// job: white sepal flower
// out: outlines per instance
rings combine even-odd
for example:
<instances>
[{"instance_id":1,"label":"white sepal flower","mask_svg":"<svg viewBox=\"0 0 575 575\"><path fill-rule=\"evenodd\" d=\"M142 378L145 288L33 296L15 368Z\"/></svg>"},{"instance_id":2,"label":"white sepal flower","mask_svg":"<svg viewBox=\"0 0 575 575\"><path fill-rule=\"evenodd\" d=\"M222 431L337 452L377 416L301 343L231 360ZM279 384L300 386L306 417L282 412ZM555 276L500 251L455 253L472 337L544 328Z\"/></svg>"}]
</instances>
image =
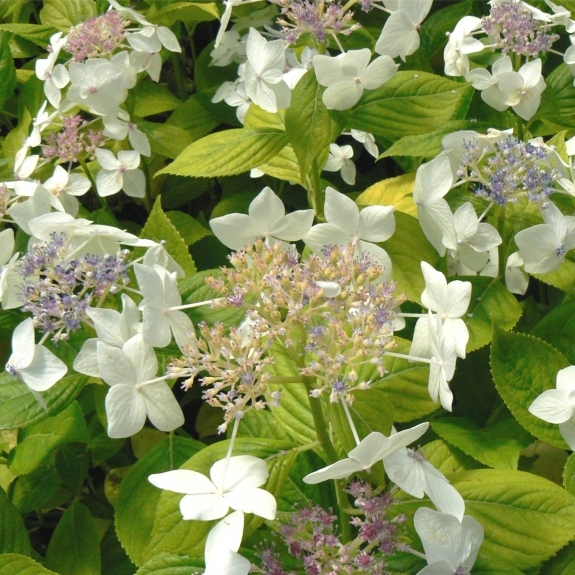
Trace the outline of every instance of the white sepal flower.
<instances>
[{"instance_id":1,"label":"white sepal flower","mask_svg":"<svg viewBox=\"0 0 575 575\"><path fill-rule=\"evenodd\" d=\"M398 450L405 447L423 435L429 427L429 423L426 422L387 437L379 432L372 432L361 441L358 446L351 450L348 454L348 458L339 461L304 477L303 481L308 484L315 484L332 479L343 479L354 473L362 471L369 471L374 464L382 460Z\"/></svg>"},{"instance_id":2,"label":"white sepal flower","mask_svg":"<svg viewBox=\"0 0 575 575\"><path fill-rule=\"evenodd\" d=\"M142 155L149 157L151 154L151 148L147 135L138 129L137 125L129 121L129 115L122 110L119 118L107 116L103 117L103 122L104 126L103 135L118 140L124 140L127 136L131 145L134 150Z\"/></svg>"},{"instance_id":3,"label":"white sepal flower","mask_svg":"<svg viewBox=\"0 0 575 575\"><path fill-rule=\"evenodd\" d=\"M334 57L322 55L318 55L313 58L313 63L318 83L327 88L323 94L322 99L327 109L345 110L354 106L362 96L364 89L373 90L380 87L393 77L399 66L388 56L380 56L370 63L371 53L369 49L365 48L360 50L352 50Z\"/></svg>"},{"instance_id":4,"label":"white sepal flower","mask_svg":"<svg viewBox=\"0 0 575 575\"><path fill-rule=\"evenodd\" d=\"M460 521L452 515L438 512L422 507L416 511L414 519L415 528L422 541L428 565L416 575L453 575L457 573L469 573L474 564L484 536L484 529L472 516L466 516Z\"/></svg>"},{"instance_id":5,"label":"white sepal flower","mask_svg":"<svg viewBox=\"0 0 575 575\"><path fill-rule=\"evenodd\" d=\"M137 306L129 296L122 294L123 309L121 313L115 310L106 308L88 308L86 312L88 316L92 321L98 338L91 338L85 341L73 364L74 370L80 373L94 377L100 377L97 353L97 342L101 341L106 344L121 349L128 340L142 331L142 323L140 323L140 316Z\"/></svg>"},{"instance_id":6,"label":"white sepal flower","mask_svg":"<svg viewBox=\"0 0 575 575\"><path fill-rule=\"evenodd\" d=\"M539 418L550 423L559 424L559 431L569 446L571 450L575 450L575 366L570 366L558 371L556 379L556 389L549 389L540 394L528 408L529 412Z\"/></svg>"},{"instance_id":7,"label":"white sepal flower","mask_svg":"<svg viewBox=\"0 0 575 575\"><path fill-rule=\"evenodd\" d=\"M140 161L140 154L136 151L119 151L117 157L109 150L99 148L95 150L95 154L102 169L98 173L96 177L96 184L98 193L102 198L116 193L123 189L128 196L140 198L145 196L145 189L146 183L143 171L139 169Z\"/></svg>"},{"instance_id":8,"label":"white sepal flower","mask_svg":"<svg viewBox=\"0 0 575 575\"><path fill-rule=\"evenodd\" d=\"M330 151L323 170L333 172L341 171L341 177L348 185L355 185L356 169L355 165L351 159L353 156L353 148L349 145L340 146L332 142L329 147Z\"/></svg>"},{"instance_id":9,"label":"white sepal flower","mask_svg":"<svg viewBox=\"0 0 575 575\"><path fill-rule=\"evenodd\" d=\"M154 349L143 341L141 334L137 334L127 340L121 348L109 345L100 340L97 343L97 360L101 379L110 386L105 402L108 425L108 435L113 438L123 438L132 436L143 428L147 417L155 427L163 431L171 431L184 424L184 417L181 409L170 388L165 381L154 381L159 367Z\"/></svg>"},{"instance_id":10,"label":"white sepal flower","mask_svg":"<svg viewBox=\"0 0 575 575\"><path fill-rule=\"evenodd\" d=\"M378 54L387 55L393 58L399 56L405 62L407 56L411 55L419 48L420 42L418 31L421 24L429 12L431 8L433 0L421 0L417 1L409 0L399 0L397 4L398 9L390 15L385 24L378 40L375 46L375 50Z\"/></svg>"},{"instance_id":11,"label":"white sepal flower","mask_svg":"<svg viewBox=\"0 0 575 575\"><path fill-rule=\"evenodd\" d=\"M46 190L43 187L39 186L33 195L27 201L15 203L9 207L8 212L16 224L27 234L33 235L29 227L29 222L36 218L51 212L52 201L52 195Z\"/></svg>"},{"instance_id":12,"label":"white sepal flower","mask_svg":"<svg viewBox=\"0 0 575 575\"><path fill-rule=\"evenodd\" d=\"M285 54L285 45L283 40L267 41L255 28L250 28L246 48L247 61L245 65L244 78L246 94L250 99L263 109L271 113L276 113L278 109L285 109L290 105L291 91L283 79L283 71L286 63Z\"/></svg>"},{"instance_id":13,"label":"white sepal flower","mask_svg":"<svg viewBox=\"0 0 575 575\"><path fill-rule=\"evenodd\" d=\"M16 327L12 336L12 353L6 365L6 371L24 382L33 392L40 392L48 390L60 380L67 373L67 366L51 352L43 346L35 344L34 322L32 318L28 318Z\"/></svg>"},{"instance_id":14,"label":"white sepal flower","mask_svg":"<svg viewBox=\"0 0 575 575\"><path fill-rule=\"evenodd\" d=\"M368 153L377 159L379 154L378 148L373 135L369 133L365 132L359 130L351 129L351 136L357 141L364 144L364 146Z\"/></svg>"},{"instance_id":15,"label":"white sepal flower","mask_svg":"<svg viewBox=\"0 0 575 575\"><path fill-rule=\"evenodd\" d=\"M267 481L269 474L265 461L254 456L242 455L229 458L229 463L224 459L218 461L210 468L210 478L198 472L184 469L180 469L149 476L149 481L158 488L185 494L180 503L180 510L184 520L193 519L206 521L223 517L227 514L230 508L247 513L252 513L271 520L275 519L276 509L276 501L272 494L260 487Z\"/></svg>"},{"instance_id":16,"label":"white sepal flower","mask_svg":"<svg viewBox=\"0 0 575 575\"><path fill-rule=\"evenodd\" d=\"M524 268L526 272L534 274L539 273L547 273L557 270L563 263L567 252L575 247L575 217L563 215L553 203L548 202L547 207L541 211L546 224L536 225L521 231L515 235L515 240L524 263Z\"/></svg>"},{"instance_id":17,"label":"white sepal flower","mask_svg":"<svg viewBox=\"0 0 575 575\"><path fill-rule=\"evenodd\" d=\"M529 282L529 276L524 272L522 268L524 264L523 259L519 252L515 252L509 256L506 263L505 274L505 281L507 289L512 293L524 295L527 290Z\"/></svg>"},{"instance_id":18,"label":"white sepal flower","mask_svg":"<svg viewBox=\"0 0 575 575\"><path fill-rule=\"evenodd\" d=\"M52 202L52 206L59 211L64 211L74 216L78 213L79 205L78 201L75 197L84 195L91 187L90 181L85 177L79 174L71 174L61 166L55 166L53 175L43 183L43 187L53 196Z\"/></svg>"},{"instance_id":19,"label":"white sepal flower","mask_svg":"<svg viewBox=\"0 0 575 575\"><path fill-rule=\"evenodd\" d=\"M130 56L130 62L137 72L146 71L155 82L159 82L162 65L162 59L160 54L162 46L160 40L156 35L148 36L142 32L129 34L126 39L134 51Z\"/></svg>"},{"instance_id":20,"label":"white sepal flower","mask_svg":"<svg viewBox=\"0 0 575 575\"><path fill-rule=\"evenodd\" d=\"M299 210L286 215L283 203L280 198L267 186L251 203L248 210L248 215L235 213L212 219L210 225L215 235L224 245L233 250L243 249L247 243L252 243L258 237L263 237L267 243L276 240L290 242L301 240L309 231L315 214L314 210Z\"/></svg>"},{"instance_id":21,"label":"white sepal flower","mask_svg":"<svg viewBox=\"0 0 575 575\"><path fill-rule=\"evenodd\" d=\"M455 370L457 351L457 343L454 337L445 333L445 331L438 316L437 317L437 322L430 312L428 322L429 345L431 358L435 363L430 364L430 368L428 385L428 389L431 399L436 403L441 402L442 407L448 411L452 411L453 395L448 384L453 377Z\"/></svg>"},{"instance_id":22,"label":"white sepal flower","mask_svg":"<svg viewBox=\"0 0 575 575\"><path fill-rule=\"evenodd\" d=\"M453 216L451 210L444 197L449 191L453 183L453 175L449 159L444 156L435 159L428 163L422 165L417 169L413 193L413 200L417 207L419 222L424 233L433 246L442 257L445 253L447 245L456 243Z\"/></svg>"},{"instance_id":23,"label":"white sepal flower","mask_svg":"<svg viewBox=\"0 0 575 575\"><path fill-rule=\"evenodd\" d=\"M15 246L14 232L12 228L8 228L0 232L0 300L3 309L11 309L17 307L21 307L21 302L19 298L21 287L20 285L22 280L16 265L18 259L19 253L13 253Z\"/></svg>"},{"instance_id":24,"label":"white sepal flower","mask_svg":"<svg viewBox=\"0 0 575 575\"><path fill-rule=\"evenodd\" d=\"M44 82L44 91L47 99L54 108L58 109L61 99L61 90L69 83L69 76L67 68L61 64L56 64L60 52L65 45L67 40L66 37L62 38L62 32L58 32L50 37L49 53L48 57L43 59L37 59L35 65L35 72L37 77Z\"/></svg>"},{"instance_id":25,"label":"white sepal flower","mask_svg":"<svg viewBox=\"0 0 575 575\"><path fill-rule=\"evenodd\" d=\"M449 76L465 76L469 71L469 59L466 55L482 51L485 47L480 40L473 38L470 34L481 27L481 19L474 16L464 16L458 23L450 35L444 51L445 74Z\"/></svg>"},{"instance_id":26,"label":"white sepal flower","mask_svg":"<svg viewBox=\"0 0 575 575\"><path fill-rule=\"evenodd\" d=\"M547 86L541 73L542 61L538 58L523 65L518 72L522 79L522 85L519 86L513 81L506 82L505 80L498 80L499 89L507 95L506 101L521 118L525 120L530 120L536 113L541 101L541 95Z\"/></svg>"},{"instance_id":27,"label":"white sepal flower","mask_svg":"<svg viewBox=\"0 0 575 575\"><path fill-rule=\"evenodd\" d=\"M385 268L385 274L388 279L391 272L391 261L386 251L372 242L382 242L390 238L395 230L394 206L367 206L360 211L357 205L349 197L327 186L325 198L324 212L327 223L315 225L303 239L306 244L317 254L326 245L355 245L358 256L366 252Z\"/></svg>"},{"instance_id":28,"label":"white sepal flower","mask_svg":"<svg viewBox=\"0 0 575 575\"><path fill-rule=\"evenodd\" d=\"M419 451L410 450L403 448L383 459L385 470L390 479L405 492L420 499L427 494L438 510L454 516L461 522L465 511L465 503L458 491L452 486L442 473L429 463Z\"/></svg>"},{"instance_id":29,"label":"white sepal flower","mask_svg":"<svg viewBox=\"0 0 575 575\"><path fill-rule=\"evenodd\" d=\"M246 559L237 553L240 546L243 535L244 523L244 513L241 511L234 511L219 522L211 529L206 540L204 556L206 568L203 575L247 575L251 568L251 563Z\"/></svg>"},{"instance_id":30,"label":"white sepal flower","mask_svg":"<svg viewBox=\"0 0 575 575\"><path fill-rule=\"evenodd\" d=\"M169 272L161 266L155 265L151 267L138 263L133 266L140 290L144 298L139 305L143 315L143 337L145 342L154 347L166 347L171 341L173 335L176 342L180 348L188 342L193 329L192 321L186 313L180 310L174 309L182 304L181 297L177 288L177 272Z\"/></svg>"}]
</instances>

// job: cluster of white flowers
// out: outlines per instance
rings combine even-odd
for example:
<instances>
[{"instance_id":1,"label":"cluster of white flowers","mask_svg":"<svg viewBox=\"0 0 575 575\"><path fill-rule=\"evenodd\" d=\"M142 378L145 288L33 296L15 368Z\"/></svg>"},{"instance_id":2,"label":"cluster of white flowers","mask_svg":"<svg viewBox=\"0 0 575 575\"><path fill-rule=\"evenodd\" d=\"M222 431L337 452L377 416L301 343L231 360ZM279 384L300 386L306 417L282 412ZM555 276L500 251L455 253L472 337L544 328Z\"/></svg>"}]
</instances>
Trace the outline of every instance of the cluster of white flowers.
<instances>
[{"instance_id":1,"label":"cluster of white flowers","mask_svg":"<svg viewBox=\"0 0 575 575\"><path fill-rule=\"evenodd\" d=\"M145 176L140 168L141 156L151 156L151 149L147 136L140 130L121 106L136 83L138 74L145 71L155 82L159 81L162 63L160 52L163 47L173 52L181 52L176 36L167 27L153 25L137 12L123 7L115 0L110 0L110 10L75 27L66 36L59 32L51 36L48 57L36 61L35 75L43 81L46 100L33 120L31 133L15 157L14 179L3 184L11 191L6 210L10 217L28 233L31 219L54 210L75 216L79 209L78 197L84 195L93 185L101 198L123 191L131 197L142 198L145 194ZM104 147L109 142L122 141L127 138L133 149L114 152ZM55 164L53 175L43 182L33 176L48 164ZM91 160L97 160L100 168L94 178L86 163ZM69 53L70 59L63 63L56 63L62 53ZM134 21L138 27L128 27ZM84 173L78 173L80 163Z\"/></svg>"},{"instance_id":2,"label":"cluster of white flowers","mask_svg":"<svg viewBox=\"0 0 575 575\"><path fill-rule=\"evenodd\" d=\"M549 0L544 1L553 13L545 12L521 0L490 0L490 14L483 18L464 16L448 35L448 41L444 51L445 73L450 76L462 76L481 92L482 99L489 105L499 111L503 111L511 107L518 116L525 120L530 120L538 110L546 83L541 73L542 61L538 56L549 51L557 53L551 46L560 36L551 30L555 27L563 27L570 35L571 42L575 44L575 22L566 8L558 6ZM492 64L491 72L470 62L470 57L485 50L501 51L501 56ZM564 59L571 71L575 74L575 46L571 46L564 54ZM484 34L482 40L476 37Z\"/></svg>"}]
</instances>

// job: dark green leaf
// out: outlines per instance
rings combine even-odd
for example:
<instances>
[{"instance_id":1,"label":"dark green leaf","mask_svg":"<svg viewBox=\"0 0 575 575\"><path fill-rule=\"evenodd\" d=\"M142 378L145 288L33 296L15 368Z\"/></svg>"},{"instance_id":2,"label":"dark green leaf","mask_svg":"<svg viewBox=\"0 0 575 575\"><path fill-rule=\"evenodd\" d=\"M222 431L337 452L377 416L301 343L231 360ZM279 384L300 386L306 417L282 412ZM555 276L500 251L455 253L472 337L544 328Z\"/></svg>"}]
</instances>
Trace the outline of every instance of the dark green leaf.
<instances>
[{"instance_id":1,"label":"dark green leaf","mask_svg":"<svg viewBox=\"0 0 575 575\"><path fill-rule=\"evenodd\" d=\"M2 109L9 98L13 95L16 82L16 70L10 48L9 33L5 32L0 32L0 109Z\"/></svg>"},{"instance_id":2,"label":"dark green leaf","mask_svg":"<svg viewBox=\"0 0 575 575\"><path fill-rule=\"evenodd\" d=\"M18 511L2 489L0 487L0 554L13 553L17 553L23 555L31 555L31 549L27 531L23 521Z\"/></svg>"}]
</instances>

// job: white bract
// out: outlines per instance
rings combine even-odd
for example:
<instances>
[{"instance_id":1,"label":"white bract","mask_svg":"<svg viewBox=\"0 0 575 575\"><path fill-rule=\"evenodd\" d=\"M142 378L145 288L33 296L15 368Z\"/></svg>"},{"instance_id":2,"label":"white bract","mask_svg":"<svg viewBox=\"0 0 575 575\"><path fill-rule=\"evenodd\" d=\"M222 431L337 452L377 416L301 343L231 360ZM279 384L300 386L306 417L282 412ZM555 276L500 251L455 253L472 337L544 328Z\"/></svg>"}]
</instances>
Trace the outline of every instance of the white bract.
<instances>
[{"instance_id":1,"label":"white bract","mask_svg":"<svg viewBox=\"0 0 575 575\"><path fill-rule=\"evenodd\" d=\"M149 481L158 488L185 494L180 503L180 510L184 520L193 519L207 521L224 517L230 508L247 513L252 513L271 520L275 519L276 509L276 501L272 494L260 488L268 479L269 473L265 461L253 456L242 455L220 460L212 465L209 478L199 472L185 469L179 469L149 476Z\"/></svg>"},{"instance_id":2,"label":"white bract","mask_svg":"<svg viewBox=\"0 0 575 575\"><path fill-rule=\"evenodd\" d=\"M206 568L203 575L247 575L251 568L251 563L240 555L237 552L240 546L243 534L244 524L244 513L241 511L234 511L215 525L209 533L206 542L204 555Z\"/></svg>"},{"instance_id":3,"label":"white bract","mask_svg":"<svg viewBox=\"0 0 575 575\"><path fill-rule=\"evenodd\" d=\"M548 389L538 396L528 409L530 413L547 422L554 424L559 424L559 430L571 450L575 450L575 366L570 366L558 371L556 379L556 389Z\"/></svg>"},{"instance_id":4,"label":"white bract","mask_svg":"<svg viewBox=\"0 0 575 575\"><path fill-rule=\"evenodd\" d=\"M449 387L448 383L453 377L455 370L457 351L457 347L463 345L457 341L450 335L446 334L439 317L435 320L430 312L428 322L428 329L430 357L434 362L430 366L428 389L431 399L436 403L441 402L442 407L448 411L452 411L453 395Z\"/></svg>"},{"instance_id":5,"label":"white bract","mask_svg":"<svg viewBox=\"0 0 575 575\"><path fill-rule=\"evenodd\" d=\"M464 322L461 318L467 311L471 296L471 283L457 280L447 283L445 276L426 262L420 262L426 286L421 296L422 304L429 310L436 313L443 325L443 333L455 339L457 355L464 359L466 354L466 347L469 337L469 332ZM421 317L417 322L414 333L413 341L410 351L410 355L422 357L430 357L429 317ZM437 316L433 316L433 323Z\"/></svg>"},{"instance_id":6,"label":"white bract","mask_svg":"<svg viewBox=\"0 0 575 575\"><path fill-rule=\"evenodd\" d=\"M453 175L449 159L445 157L438 157L430 162L422 165L417 169L413 193L413 200L417 207L419 222L424 233L441 257L445 254L446 246L456 243L455 231L452 212L444 197L449 191L453 184Z\"/></svg>"},{"instance_id":7,"label":"white bract","mask_svg":"<svg viewBox=\"0 0 575 575\"><path fill-rule=\"evenodd\" d=\"M151 153L151 149L149 141L146 135L138 129L137 125L129 121L129 115L121 109L119 118L106 116L102 118L104 126L103 135L118 140L123 140L128 136L130 143L134 150L142 155L150 157Z\"/></svg>"},{"instance_id":8,"label":"white bract","mask_svg":"<svg viewBox=\"0 0 575 575\"><path fill-rule=\"evenodd\" d=\"M97 354L97 342L100 341L108 345L121 349L128 340L142 331L142 325L139 320L140 316L137 306L129 296L122 294L123 311L121 313L115 310L106 308L88 308L86 312L88 316L92 321L98 338L91 338L86 340L74 361L73 367L77 372L94 377L100 377Z\"/></svg>"},{"instance_id":9,"label":"white bract","mask_svg":"<svg viewBox=\"0 0 575 575\"><path fill-rule=\"evenodd\" d=\"M557 270L564 262L566 253L575 247L575 217L563 215L553 203L548 202L546 208L542 209L542 213L545 223L533 226L516 233L515 240L524 263L524 270L529 273L547 273Z\"/></svg>"},{"instance_id":10,"label":"white bract","mask_svg":"<svg viewBox=\"0 0 575 575\"><path fill-rule=\"evenodd\" d=\"M428 508L422 507L416 511L414 519L415 528L422 541L428 565L416 575L451 575L469 573L474 564L484 536L484 529L473 517L465 516L461 521L452 515L434 511Z\"/></svg>"},{"instance_id":11,"label":"white bract","mask_svg":"<svg viewBox=\"0 0 575 575\"><path fill-rule=\"evenodd\" d=\"M189 336L193 331L193 325L191 320L185 312L175 309L182 304L181 297L177 288L177 272L169 272L161 266L155 265L151 267L137 263L134 268L139 287L144 299L140 303L139 307L143 315L143 337L145 342L154 347L166 347L172 341L172 333L177 344L181 347L189 341Z\"/></svg>"},{"instance_id":12,"label":"white bract","mask_svg":"<svg viewBox=\"0 0 575 575\"><path fill-rule=\"evenodd\" d=\"M351 129L351 136L357 141L364 144L364 146L368 153L377 159L379 154L378 148L373 135L369 133L365 132L359 130Z\"/></svg>"},{"instance_id":13,"label":"white bract","mask_svg":"<svg viewBox=\"0 0 575 575\"><path fill-rule=\"evenodd\" d=\"M211 101L214 103L225 101L229 106L237 108L236 112L236 116L243 125L248 110L252 100L247 96L245 82L238 80L234 82L225 82L218 88Z\"/></svg>"},{"instance_id":14,"label":"white bract","mask_svg":"<svg viewBox=\"0 0 575 575\"><path fill-rule=\"evenodd\" d=\"M355 185L356 169L355 165L351 159L353 156L353 148L349 145L340 146L332 143L329 147L330 151L323 170L333 172L341 171L341 177L348 185Z\"/></svg>"},{"instance_id":15,"label":"white bract","mask_svg":"<svg viewBox=\"0 0 575 575\"><path fill-rule=\"evenodd\" d=\"M283 40L267 41L256 29L250 28L246 48L247 61L245 65L244 76L245 88L247 96L264 110L274 113L279 109L284 109L289 106L291 95L290 89L283 79L283 71L286 63L285 54L285 46Z\"/></svg>"},{"instance_id":16,"label":"white bract","mask_svg":"<svg viewBox=\"0 0 575 575\"><path fill-rule=\"evenodd\" d=\"M385 276L389 279L391 272L391 261L386 251L372 242L382 242L390 238L395 230L394 206L368 206L360 210L352 199L327 186L325 198L324 212L327 223L315 225L303 239L306 244L316 253L320 252L325 245L355 245L358 255L365 253L369 254L377 262L385 267Z\"/></svg>"},{"instance_id":17,"label":"white bract","mask_svg":"<svg viewBox=\"0 0 575 575\"><path fill-rule=\"evenodd\" d=\"M19 298L21 277L16 267L16 263L18 259L18 253L13 254L15 245L14 232L12 228L8 228L0 232L0 300L3 309L10 309L16 307L20 307L21 303Z\"/></svg>"},{"instance_id":18,"label":"white bract","mask_svg":"<svg viewBox=\"0 0 575 575\"><path fill-rule=\"evenodd\" d=\"M367 436L353 449L348 454L348 458L339 461L304 477L303 481L308 484L315 484L332 479L342 479L361 471L369 471L374 464L382 460L398 450L405 447L423 435L429 427L429 423L426 422L387 437L379 432L372 432Z\"/></svg>"},{"instance_id":19,"label":"white bract","mask_svg":"<svg viewBox=\"0 0 575 575\"><path fill-rule=\"evenodd\" d=\"M52 202L52 206L59 211L65 211L74 216L78 213L79 205L78 201L75 197L84 195L91 187L90 181L85 177L79 174L71 174L61 166L55 166L53 176L44 182L43 186L53 197Z\"/></svg>"},{"instance_id":20,"label":"white bract","mask_svg":"<svg viewBox=\"0 0 575 575\"><path fill-rule=\"evenodd\" d=\"M523 259L519 252L515 252L509 256L506 263L505 274L505 281L507 289L512 293L523 295L527 290L529 280L529 276L524 272L522 268L524 264Z\"/></svg>"},{"instance_id":21,"label":"white bract","mask_svg":"<svg viewBox=\"0 0 575 575\"><path fill-rule=\"evenodd\" d=\"M398 0L397 5L397 9L390 15L385 24L378 40L375 46L375 51L380 54L389 56L393 58L400 56L404 62L407 56L412 54L419 48L420 42L418 31L422 22L430 11L433 0Z\"/></svg>"},{"instance_id":22,"label":"white bract","mask_svg":"<svg viewBox=\"0 0 575 575\"><path fill-rule=\"evenodd\" d=\"M181 409L170 388L165 381L155 381L158 368L158 362L153 348L143 341L141 334L137 334L125 342L122 348L111 346L99 340L96 345L98 368L101 379L110 386L105 402L108 425L108 435L113 438L123 438L132 436L143 429L147 416L153 425L162 431L171 431L184 424L184 417Z\"/></svg>"},{"instance_id":23,"label":"white bract","mask_svg":"<svg viewBox=\"0 0 575 575\"><path fill-rule=\"evenodd\" d=\"M388 477L405 492L420 499L427 494L438 510L454 516L461 522L465 511L465 503L458 491L452 486L442 473L429 463L421 453L410 449L403 448L384 458L383 463Z\"/></svg>"},{"instance_id":24,"label":"white bract","mask_svg":"<svg viewBox=\"0 0 575 575\"><path fill-rule=\"evenodd\" d=\"M263 237L267 243L272 243L276 240L290 242L301 240L309 231L315 214L314 210L299 210L286 215L284 204L276 194L267 186L251 203L248 210L248 215L235 213L212 219L210 225L215 235L224 245L233 250L241 250L249 243L253 243L257 237Z\"/></svg>"},{"instance_id":25,"label":"white bract","mask_svg":"<svg viewBox=\"0 0 575 575\"><path fill-rule=\"evenodd\" d=\"M470 35L481 27L481 19L473 16L464 16L458 23L453 31L449 34L449 38L444 51L445 70L445 74L449 76L465 76L469 71L469 63L468 54L479 52L484 49L483 43Z\"/></svg>"},{"instance_id":26,"label":"white bract","mask_svg":"<svg viewBox=\"0 0 575 575\"><path fill-rule=\"evenodd\" d=\"M524 64L517 73L521 76L522 84L518 86L515 81L500 80L498 83L500 89L507 94L506 102L523 120L530 120L536 113L541 101L541 95L547 85L541 73L542 61L538 58Z\"/></svg>"},{"instance_id":27,"label":"white bract","mask_svg":"<svg viewBox=\"0 0 575 575\"><path fill-rule=\"evenodd\" d=\"M60 64L56 64L58 57L67 40L66 37L62 37L62 31L51 36L48 50L49 54L47 58L37 59L35 65L35 72L37 77L44 82L44 91L47 99L54 108L58 108L61 100L61 90L66 86L69 81L69 76L68 71L64 65Z\"/></svg>"},{"instance_id":28,"label":"white bract","mask_svg":"<svg viewBox=\"0 0 575 575\"><path fill-rule=\"evenodd\" d=\"M359 50L352 50L334 57L322 55L318 55L313 58L313 63L318 83L327 88L323 94L322 99L327 109L345 110L354 106L362 96L364 89L373 90L383 85L395 75L398 65L388 56L380 56L370 63L371 51L367 48Z\"/></svg>"},{"instance_id":29,"label":"white bract","mask_svg":"<svg viewBox=\"0 0 575 575\"><path fill-rule=\"evenodd\" d=\"M67 373L67 366L51 352L43 346L35 344L34 320L30 317L18 325L15 329L12 336L12 353L6 365L6 371L21 380L34 392L40 392L48 390L60 380Z\"/></svg>"},{"instance_id":30,"label":"white bract","mask_svg":"<svg viewBox=\"0 0 575 575\"><path fill-rule=\"evenodd\" d=\"M145 70L148 74L155 82L159 82L162 65L162 59L160 54L162 45L158 36L154 35L150 37L141 32L139 33L132 33L127 36L127 41L134 50L130 58L131 63L136 70L140 72Z\"/></svg>"},{"instance_id":31,"label":"white bract","mask_svg":"<svg viewBox=\"0 0 575 575\"><path fill-rule=\"evenodd\" d=\"M123 189L128 196L139 198L144 197L146 183L144 173L139 169L140 161L140 154L136 151L119 151L117 157L109 150L99 148L95 150L95 154L102 169L98 173L96 177L96 184L98 193L102 198L116 193Z\"/></svg>"}]
</instances>

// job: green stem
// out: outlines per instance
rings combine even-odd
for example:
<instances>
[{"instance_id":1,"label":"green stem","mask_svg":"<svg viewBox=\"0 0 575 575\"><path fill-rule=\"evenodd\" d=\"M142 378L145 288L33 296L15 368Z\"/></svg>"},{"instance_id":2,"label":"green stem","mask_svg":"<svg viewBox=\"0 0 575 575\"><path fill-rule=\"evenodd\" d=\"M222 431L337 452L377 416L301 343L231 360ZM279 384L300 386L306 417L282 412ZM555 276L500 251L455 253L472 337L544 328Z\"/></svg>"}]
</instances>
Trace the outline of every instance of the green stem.
<instances>
[{"instance_id":1,"label":"green stem","mask_svg":"<svg viewBox=\"0 0 575 575\"><path fill-rule=\"evenodd\" d=\"M314 208L318 222L325 222L324 208L325 198L325 193L321 186L317 157L312 163L310 176L311 198L312 207Z\"/></svg>"},{"instance_id":2,"label":"green stem","mask_svg":"<svg viewBox=\"0 0 575 575\"><path fill-rule=\"evenodd\" d=\"M351 526L348 515L346 512L349 503L346 492L343 488L343 481L336 480L334 481L336 488L336 494L339 511L339 515L341 526L342 543L346 544L352 540L351 530Z\"/></svg>"},{"instance_id":3,"label":"green stem","mask_svg":"<svg viewBox=\"0 0 575 575\"><path fill-rule=\"evenodd\" d=\"M178 95L179 99L183 102L187 99L187 95L185 87L184 80L183 72L180 60L178 53L171 53L171 59L172 63L176 80Z\"/></svg>"}]
</instances>

